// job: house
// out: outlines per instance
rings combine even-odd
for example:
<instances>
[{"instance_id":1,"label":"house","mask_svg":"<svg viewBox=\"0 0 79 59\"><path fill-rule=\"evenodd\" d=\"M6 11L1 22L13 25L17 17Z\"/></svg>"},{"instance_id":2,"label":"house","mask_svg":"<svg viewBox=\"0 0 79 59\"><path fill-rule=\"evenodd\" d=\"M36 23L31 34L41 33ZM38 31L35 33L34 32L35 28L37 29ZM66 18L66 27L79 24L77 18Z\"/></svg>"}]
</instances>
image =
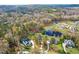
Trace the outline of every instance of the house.
<instances>
[{"instance_id":1,"label":"house","mask_svg":"<svg viewBox=\"0 0 79 59\"><path fill-rule=\"evenodd\" d=\"M62 48L63 47L65 53L67 53L66 47L67 48L74 48L75 47L75 43L70 39L69 40L67 39L66 38L62 44Z\"/></svg>"},{"instance_id":2,"label":"house","mask_svg":"<svg viewBox=\"0 0 79 59\"><path fill-rule=\"evenodd\" d=\"M31 40L27 38L21 38L20 41L20 43L26 46L32 46Z\"/></svg>"},{"instance_id":3,"label":"house","mask_svg":"<svg viewBox=\"0 0 79 59\"><path fill-rule=\"evenodd\" d=\"M64 43L66 46L66 47L71 48L75 47L75 43L71 40L66 39L65 38Z\"/></svg>"}]
</instances>

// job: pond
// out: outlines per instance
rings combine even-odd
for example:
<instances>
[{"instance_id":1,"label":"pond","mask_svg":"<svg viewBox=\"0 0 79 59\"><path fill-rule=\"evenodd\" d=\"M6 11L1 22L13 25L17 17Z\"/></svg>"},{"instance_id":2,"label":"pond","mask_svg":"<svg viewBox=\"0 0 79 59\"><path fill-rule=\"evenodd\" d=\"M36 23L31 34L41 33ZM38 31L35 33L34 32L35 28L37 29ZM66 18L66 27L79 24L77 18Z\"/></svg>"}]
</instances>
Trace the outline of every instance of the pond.
<instances>
[{"instance_id":1,"label":"pond","mask_svg":"<svg viewBox=\"0 0 79 59\"><path fill-rule=\"evenodd\" d=\"M51 36L60 37L62 36L62 33L57 31L47 30L45 31L45 35Z\"/></svg>"}]
</instances>

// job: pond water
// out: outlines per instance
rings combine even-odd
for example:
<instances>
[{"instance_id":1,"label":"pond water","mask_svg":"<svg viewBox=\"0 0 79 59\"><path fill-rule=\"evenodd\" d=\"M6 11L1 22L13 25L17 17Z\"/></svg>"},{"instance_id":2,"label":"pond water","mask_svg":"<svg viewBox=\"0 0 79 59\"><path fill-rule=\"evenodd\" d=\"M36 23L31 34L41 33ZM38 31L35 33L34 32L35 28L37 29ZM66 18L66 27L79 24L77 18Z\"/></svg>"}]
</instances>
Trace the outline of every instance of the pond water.
<instances>
[{"instance_id":1,"label":"pond water","mask_svg":"<svg viewBox=\"0 0 79 59\"><path fill-rule=\"evenodd\" d=\"M59 37L63 34L60 32L50 30L46 30L48 31L45 31L45 35L52 36Z\"/></svg>"}]
</instances>

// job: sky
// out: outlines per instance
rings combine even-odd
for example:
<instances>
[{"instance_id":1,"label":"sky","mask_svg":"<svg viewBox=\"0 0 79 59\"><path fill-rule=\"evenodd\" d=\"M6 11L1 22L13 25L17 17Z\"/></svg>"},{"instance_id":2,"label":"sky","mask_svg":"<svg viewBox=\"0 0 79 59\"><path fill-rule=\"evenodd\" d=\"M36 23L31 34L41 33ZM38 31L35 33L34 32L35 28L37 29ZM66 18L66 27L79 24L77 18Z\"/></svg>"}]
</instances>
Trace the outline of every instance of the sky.
<instances>
[{"instance_id":1,"label":"sky","mask_svg":"<svg viewBox=\"0 0 79 59\"><path fill-rule=\"evenodd\" d=\"M35 4L79 4L79 0L0 0L0 5L22 5Z\"/></svg>"}]
</instances>

